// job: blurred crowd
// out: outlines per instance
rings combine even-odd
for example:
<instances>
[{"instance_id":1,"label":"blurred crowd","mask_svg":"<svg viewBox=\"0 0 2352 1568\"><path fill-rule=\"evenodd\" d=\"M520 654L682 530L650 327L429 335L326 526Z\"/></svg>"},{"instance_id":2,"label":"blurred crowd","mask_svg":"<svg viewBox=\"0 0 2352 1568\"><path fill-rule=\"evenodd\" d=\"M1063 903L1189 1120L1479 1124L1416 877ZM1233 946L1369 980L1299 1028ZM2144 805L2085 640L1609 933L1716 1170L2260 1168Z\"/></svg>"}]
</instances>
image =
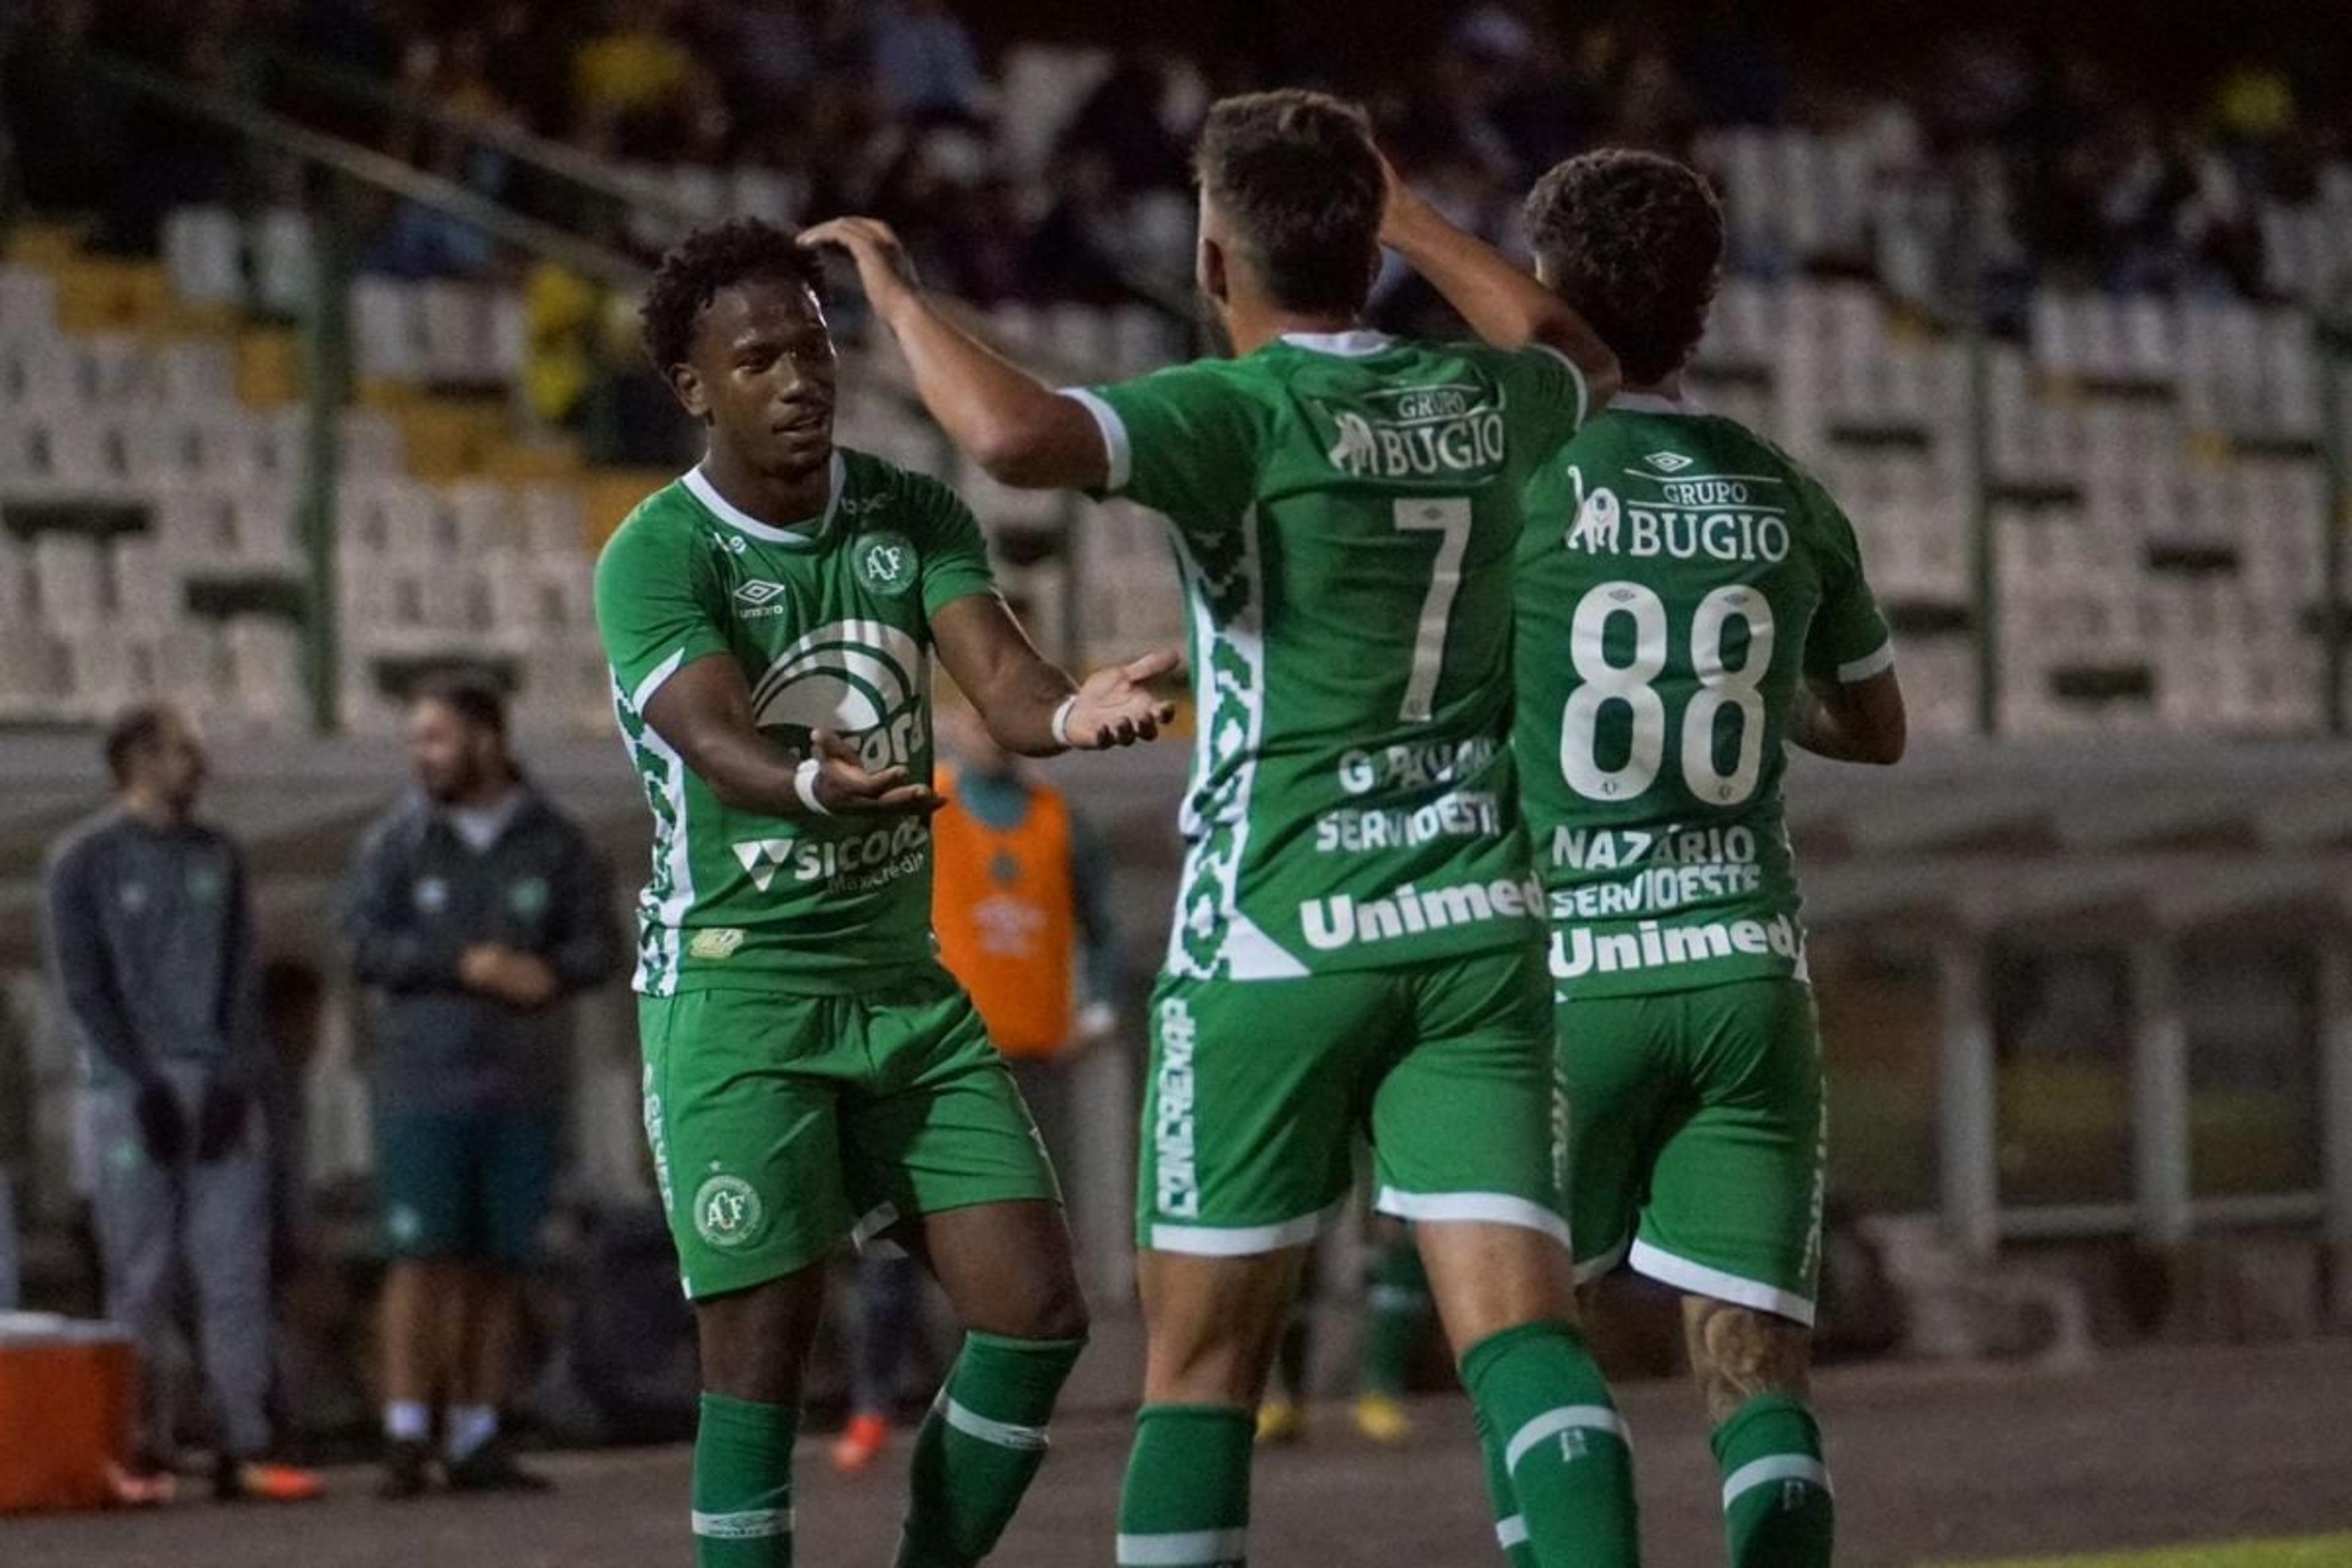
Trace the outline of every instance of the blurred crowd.
<instances>
[{"instance_id":1,"label":"blurred crowd","mask_svg":"<svg viewBox=\"0 0 2352 1568\"><path fill-rule=\"evenodd\" d=\"M2005 182L2014 242L2032 267L2107 287L2260 288L2259 200L2305 197L2344 139L2343 104L2324 98L2325 60L2289 67L2212 58L2190 89L2126 62L1945 22L1940 36L1890 40L1882 57L1809 47L1777 5L1717 0L1668 18L1647 7L1491 0L1460 8L1432 51L1397 49L1380 66L1317 50L1317 30L1272 20L1195 56L1160 46L1132 50L1084 87L1038 156L1006 156L1020 87L1005 75L1012 39L980 39L946 0L30 0L5 59L5 120L30 205L75 206L120 185L100 164L136 161L115 237L135 246L168 203L222 196L235 181L229 148L89 99L60 65L92 46L246 92L299 119L372 143L530 211L562 203L514 161L463 139L366 112L279 68L290 55L434 101L469 122L526 130L622 164L760 170L803 212L870 211L897 222L940 283L972 300L1115 300L1184 284L1190 235L1160 216L1186 186L1184 151L1201 111L1217 93L1289 81L1337 87L1373 103L1392 149L1455 215L1507 238L1518 195L1555 159L1601 142L1705 155L1710 128L1780 125L1867 133L1882 181L1930 179L1989 154ZM418 209L383 214L368 264L404 275L478 274L499 264L482 237Z\"/></svg>"}]
</instances>

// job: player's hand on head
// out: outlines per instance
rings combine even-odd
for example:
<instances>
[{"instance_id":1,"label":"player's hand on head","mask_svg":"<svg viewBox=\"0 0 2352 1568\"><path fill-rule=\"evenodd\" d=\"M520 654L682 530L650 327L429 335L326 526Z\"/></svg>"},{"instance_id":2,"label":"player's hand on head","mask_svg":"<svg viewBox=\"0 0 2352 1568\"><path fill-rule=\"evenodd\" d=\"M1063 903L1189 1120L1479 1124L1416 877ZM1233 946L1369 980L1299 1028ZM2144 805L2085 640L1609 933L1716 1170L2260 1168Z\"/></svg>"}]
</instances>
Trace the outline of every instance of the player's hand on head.
<instances>
[{"instance_id":1,"label":"player's hand on head","mask_svg":"<svg viewBox=\"0 0 2352 1568\"><path fill-rule=\"evenodd\" d=\"M1065 726L1072 747L1081 750L1101 750L1156 740L1163 728L1174 721L1175 704L1150 689L1152 683L1181 668L1181 656L1174 650L1159 650L1127 663L1096 671L1081 684Z\"/></svg>"},{"instance_id":2,"label":"player's hand on head","mask_svg":"<svg viewBox=\"0 0 2352 1568\"><path fill-rule=\"evenodd\" d=\"M894 289L912 291L920 286L911 257L890 226L874 218L845 216L814 226L799 233L796 242L806 248L835 247L846 252L856 268L861 288L876 303Z\"/></svg>"},{"instance_id":3,"label":"player's hand on head","mask_svg":"<svg viewBox=\"0 0 2352 1568\"><path fill-rule=\"evenodd\" d=\"M1412 216L1423 198L1399 171L1384 149L1375 148L1384 177L1385 193L1380 237L1384 244L1390 242L1397 231L1399 220Z\"/></svg>"},{"instance_id":4,"label":"player's hand on head","mask_svg":"<svg viewBox=\"0 0 2352 1568\"><path fill-rule=\"evenodd\" d=\"M925 782L915 780L906 766L894 765L878 770L866 769L857 751L834 731L819 730L813 734L813 753L820 763L814 788L817 799L826 812L835 815L929 815L945 803Z\"/></svg>"}]
</instances>

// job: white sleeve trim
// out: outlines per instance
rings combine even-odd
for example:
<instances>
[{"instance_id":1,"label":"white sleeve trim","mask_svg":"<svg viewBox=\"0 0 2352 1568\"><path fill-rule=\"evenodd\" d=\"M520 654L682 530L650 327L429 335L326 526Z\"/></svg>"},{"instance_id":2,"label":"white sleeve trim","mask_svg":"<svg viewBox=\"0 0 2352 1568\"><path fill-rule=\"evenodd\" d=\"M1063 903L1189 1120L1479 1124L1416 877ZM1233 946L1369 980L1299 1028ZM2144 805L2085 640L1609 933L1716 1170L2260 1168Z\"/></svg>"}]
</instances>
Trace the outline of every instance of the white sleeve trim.
<instances>
[{"instance_id":1,"label":"white sleeve trim","mask_svg":"<svg viewBox=\"0 0 2352 1568\"><path fill-rule=\"evenodd\" d=\"M1060 395L1078 404L1092 417L1101 434L1106 450L1107 472L1104 493L1115 495L1124 490L1131 478L1132 458L1130 439L1123 419L1110 404L1091 391L1078 387L1060 388Z\"/></svg>"},{"instance_id":2,"label":"white sleeve trim","mask_svg":"<svg viewBox=\"0 0 2352 1568\"><path fill-rule=\"evenodd\" d=\"M1588 378L1582 369L1566 353L1553 345L1538 341L1531 341L1528 347L1551 356L1570 372L1577 389L1577 404L1576 425L1580 429L1591 416L1591 395Z\"/></svg>"},{"instance_id":3,"label":"white sleeve trim","mask_svg":"<svg viewBox=\"0 0 2352 1568\"><path fill-rule=\"evenodd\" d=\"M1895 659L1891 638L1870 654L1841 665L1837 668L1836 678L1841 684L1857 684L1893 668Z\"/></svg>"},{"instance_id":4,"label":"white sleeve trim","mask_svg":"<svg viewBox=\"0 0 2352 1568\"><path fill-rule=\"evenodd\" d=\"M681 646L647 674L629 695L629 705L635 713L642 718L646 705L656 692L683 666L686 649Z\"/></svg>"}]
</instances>

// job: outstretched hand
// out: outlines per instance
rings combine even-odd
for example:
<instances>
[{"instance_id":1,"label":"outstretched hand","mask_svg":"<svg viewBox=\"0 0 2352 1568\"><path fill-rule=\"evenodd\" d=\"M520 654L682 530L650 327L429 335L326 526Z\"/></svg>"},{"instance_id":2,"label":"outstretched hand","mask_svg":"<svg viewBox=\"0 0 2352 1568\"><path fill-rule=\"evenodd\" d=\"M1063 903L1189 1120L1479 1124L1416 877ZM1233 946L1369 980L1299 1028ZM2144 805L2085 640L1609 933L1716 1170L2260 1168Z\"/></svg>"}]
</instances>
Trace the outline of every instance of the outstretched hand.
<instances>
[{"instance_id":1,"label":"outstretched hand","mask_svg":"<svg viewBox=\"0 0 2352 1568\"><path fill-rule=\"evenodd\" d=\"M1065 726L1071 745L1077 750L1102 750L1156 740L1161 728L1174 721L1174 704L1150 692L1148 684L1181 668L1181 656L1174 650L1160 650L1122 665L1096 671L1081 684Z\"/></svg>"},{"instance_id":2,"label":"outstretched hand","mask_svg":"<svg viewBox=\"0 0 2352 1568\"><path fill-rule=\"evenodd\" d=\"M862 289L878 311L894 297L913 292L920 287L914 265L902 242L887 224L866 216L843 216L811 226L797 235L797 243L804 248L837 247L846 252L855 265Z\"/></svg>"},{"instance_id":3,"label":"outstretched hand","mask_svg":"<svg viewBox=\"0 0 2352 1568\"><path fill-rule=\"evenodd\" d=\"M832 731L819 730L813 734L813 754L820 763L814 794L825 811L836 816L930 815L945 803L927 784L916 782L907 767L897 764L876 771L866 769L857 751Z\"/></svg>"}]
</instances>

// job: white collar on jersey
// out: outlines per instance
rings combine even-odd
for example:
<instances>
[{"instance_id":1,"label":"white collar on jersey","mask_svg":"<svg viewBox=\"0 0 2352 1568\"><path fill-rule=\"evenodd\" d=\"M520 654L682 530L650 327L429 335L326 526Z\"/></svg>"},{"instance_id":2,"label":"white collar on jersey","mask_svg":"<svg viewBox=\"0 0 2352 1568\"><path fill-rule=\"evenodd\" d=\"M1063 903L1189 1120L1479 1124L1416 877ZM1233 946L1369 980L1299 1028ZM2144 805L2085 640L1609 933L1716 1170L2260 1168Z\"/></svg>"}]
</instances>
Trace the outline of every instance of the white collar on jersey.
<instances>
[{"instance_id":1,"label":"white collar on jersey","mask_svg":"<svg viewBox=\"0 0 2352 1568\"><path fill-rule=\"evenodd\" d=\"M1388 334L1370 329L1356 329L1336 333L1317 333L1297 332L1282 334L1280 341L1307 351L1345 357L1364 357L1388 347L1393 341Z\"/></svg>"},{"instance_id":2,"label":"white collar on jersey","mask_svg":"<svg viewBox=\"0 0 2352 1568\"><path fill-rule=\"evenodd\" d=\"M1609 405L1612 409L1635 413L1680 416L1696 416L1706 412L1696 400L1688 397L1672 398L1652 393L1621 393L1612 398Z\"/></svg>"},{"instance_id":3,"label":"white collar on jersey","mask_svg":"<svg viewBox=\"0 0 2352 1568\"><path fill-rule=\"evenodd\" d=\"M826 507L813 527L785 529L763 522L740 510L718 491L698 465L683 476L682 481L698 500L726 523L757 539L794 548L810 548L825 536L841 504L845 480L845 462L837 447L830 459L829 497Z\"/></svg>"}]
</instances>

